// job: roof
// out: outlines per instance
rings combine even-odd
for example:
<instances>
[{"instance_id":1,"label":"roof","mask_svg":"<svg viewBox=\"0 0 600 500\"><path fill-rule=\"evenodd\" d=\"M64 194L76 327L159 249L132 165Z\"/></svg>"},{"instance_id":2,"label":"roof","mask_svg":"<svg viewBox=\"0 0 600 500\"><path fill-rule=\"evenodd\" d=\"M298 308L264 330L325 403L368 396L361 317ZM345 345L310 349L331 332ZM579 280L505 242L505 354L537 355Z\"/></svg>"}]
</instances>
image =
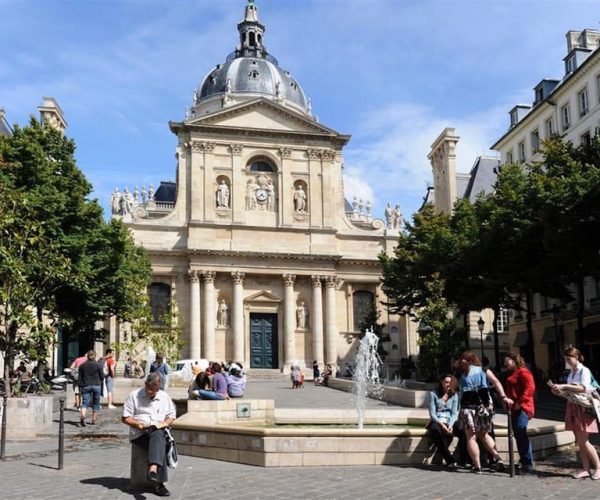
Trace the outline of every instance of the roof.
<instances>
[{"instance_id":1,"label":"roof","mask_svg":"<svg viewBox=\"0 0 600 500\"><path fill-rule=\"evenodd\" d=\"M161 181L160 185L156 191L153 199L157 202L176 202L176 183L171 181Z\"/></svg>"},{"instance_id":2,"label":"roof","mask_svg":"<svg viewBox=\"0 0 600 500\"><path fill-rule=\"evenodd\" d=\"M497 170L501 161L497 158L482 156L478 156L468 176L468 183L462 195L463 198L468 198L471 203L475 202L479 194L483 192L487 194L492 192L497 175ZM457 195L460 196L461 192L458 188L458 176L463 174L457 174Z\"/></svg>"}]
</instances>

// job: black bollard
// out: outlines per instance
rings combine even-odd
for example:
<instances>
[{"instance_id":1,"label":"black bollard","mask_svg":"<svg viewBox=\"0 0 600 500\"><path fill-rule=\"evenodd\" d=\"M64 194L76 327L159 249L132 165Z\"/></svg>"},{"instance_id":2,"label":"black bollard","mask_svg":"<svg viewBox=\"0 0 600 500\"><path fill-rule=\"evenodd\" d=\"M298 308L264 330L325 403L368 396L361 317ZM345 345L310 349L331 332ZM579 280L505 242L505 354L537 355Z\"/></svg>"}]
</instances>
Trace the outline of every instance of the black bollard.
<instances>
[{"instance_id":1,"label":"black bollard","mask_svg":"<svg viewBox=\"0 0 600 500\"><path fill-rule=\"evenodd\" d=\"M64 417L65 401L64 397L60 399L60 407L59 430L59 437L58 460L58 470L63 470L64 446Z\"/></svg>"},{"instance_id":2,"label":"black bollard","mask_svg":"<svg viewBox=\"0 0 600 500\"><path fill-rule=\"evenodd\" d=\"M6 449L6 439L7 417L7 403L8 397L5 391L3 395L2 419L1 424L1 428L2 434L0 440L0 459L4 460Z\"/></svg>"},{"instance_id":3,"label":"black bollard","mask_svg":"<svg viewBox=\"0 0 600 500\"><path fill-rule=\"evenodd\" d=\"M514 447L513 438L514 437L511 414L511 410L509 407L508 412L508 444L509 460L509 464L510 476L511 478L515 476Z\"/></svg>"}]
</instances>

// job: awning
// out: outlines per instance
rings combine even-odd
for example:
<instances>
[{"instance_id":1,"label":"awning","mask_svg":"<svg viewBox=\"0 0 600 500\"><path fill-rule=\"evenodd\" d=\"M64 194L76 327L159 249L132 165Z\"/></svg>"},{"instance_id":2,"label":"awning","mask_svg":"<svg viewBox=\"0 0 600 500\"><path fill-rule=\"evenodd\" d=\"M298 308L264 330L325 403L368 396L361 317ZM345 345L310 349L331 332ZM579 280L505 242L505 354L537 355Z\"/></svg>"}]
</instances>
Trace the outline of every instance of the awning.
<instances>
[{"instance_id":1,"label":"awning","mask_svg":"<svg viewBox=\"0 0 600 500\"><path fill-rule=\"evenodd\" d=\"M541 343L546 343L544 344L552 343L557 341L556 328L553 326L549 326L545 328L541 341Z\"/></svg>"},{"instance_id":2,"label":"awning","mask_svg":"<svg viewBox=\"0 0 600 500\"><path fill-rule=\"evenodd\" d=\"M526 331L520 331L522 332L518 332L515 338L515 340L513 344L513 347L522 347L526 345L527 345L528 337L528 332Z\"/></svg>"},{"instance_id":3,"label":"awning","mask_svg":"<svg viewBox=\"0 0 600 500\"><path fill-rule=\"evenodd\" d=\"M600 343L600 322L596 322L588 324L584 327L584 336L583 336L585 344L593 344Z\"/></svg>"}]
</instances>

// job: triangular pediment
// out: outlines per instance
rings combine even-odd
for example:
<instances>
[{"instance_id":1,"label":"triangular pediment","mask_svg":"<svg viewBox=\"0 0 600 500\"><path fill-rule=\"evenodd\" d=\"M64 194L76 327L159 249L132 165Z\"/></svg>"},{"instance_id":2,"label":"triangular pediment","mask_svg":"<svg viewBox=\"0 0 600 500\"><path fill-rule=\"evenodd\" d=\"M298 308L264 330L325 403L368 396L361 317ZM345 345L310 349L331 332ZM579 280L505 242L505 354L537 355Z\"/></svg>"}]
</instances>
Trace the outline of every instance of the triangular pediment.
<instances>
[{"instance_id":1,"label":"triangular pediment","mask_svg":"<svg viewBox=\"0 0 600 500\"><path fill-rule=\"evenodd\" d=\"M246 298L244 302L272 303L278 303L282 302L282 299L271 293L266 291L261 291Z\"/></svg>"},{"instance_id":2,"label":"triangular pediment","mask_svg":"<svg viewBox=\"0 0 600 500\"><path fill-rule=\"evenodd\" d=\"M228 128L253 129L288 132L324 134L338 136L336 131L322 125L294 110L264 98L260 98L255 100L235 105L204 116L187 121L187 125L203 125L216 126Z\"/></svg>"}]
</instances>

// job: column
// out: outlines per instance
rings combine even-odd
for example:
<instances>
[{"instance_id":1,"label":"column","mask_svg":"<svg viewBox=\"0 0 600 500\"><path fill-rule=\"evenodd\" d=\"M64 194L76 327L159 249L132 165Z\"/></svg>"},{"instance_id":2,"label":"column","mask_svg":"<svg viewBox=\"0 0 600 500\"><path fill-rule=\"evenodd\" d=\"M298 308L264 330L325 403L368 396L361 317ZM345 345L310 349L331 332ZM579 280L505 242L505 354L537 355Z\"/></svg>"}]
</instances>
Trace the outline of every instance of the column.
<instances>
[{"instance_id":1,"label":"column","mask_svg":"<svg viewBox=\"0 0 600 500\"><path fill-rule=\"evenodd\" d=\"M187 275L190 283L190 318L189 322L190 326L189 335L189 355L190 359L199 359L201 356L201 338L200 305L200 279L198 271L190 270Z\"/></svg>"},{"instance_id":2,"label":"column","mask_svg":"<svg viewBox=\"0 0 600 500\"><path fill-rule=\"evenodd\" d=\"M336 299L335 294L336 290L341 285L342 280L335 276L328 276L326 279L326 329L325 333L326 339L326 358L325 362L332 365L333 368L337 367L337 344L338 336L336 310Z\"/></svg>"},{"instance_id":3,"label":"column","mask_svg":"<svg viewBox=\"0 0 600 500\"><path fill-rule=\"evenodd\" d=\"M212 271L204 271L202 274L204 278L204 352L203 357L211 361L216 361L215 358L216 353L215 348L215 319L216 313L215 308L214 285L216 273Z\"/></svg>"},{"instance_id":4,"label":"column","mask_svg":"<svg viewBox=\"0 0 600 500\"><path fill-rule=\"evenodd\" d=\"M291 274L284 274L282 277L284 285L284 371L288 371L295 357L295 329L296 323L295 314L294 291L295 275Z\"/></svg>"},{"instance_id":5,"label":"column","mask_svg":"<svg viewBox=\"0 0 600 500\"><path fill-rule=\"evenodd\" d=\"M243 285L245 273L237 271L231 273L233 281L233 319L232 323L233 329L233 360L242 363L245 367L247 364L245 359L244 342L244 320L243 297Z\"/></svg>"},{"instance_id":6,"label":"column","mask_svg":"<svg viewBox=\"0 0 600 500\"><path fill-rule=\"evenodd\" d=\"M317 361L319 365L323 368L324 361L323 352L323 317L321 276L315 275L317 276L311 276L312 286L312 301L311 328L313 336L313 359Z\"/></svg>"}]
</instances>

